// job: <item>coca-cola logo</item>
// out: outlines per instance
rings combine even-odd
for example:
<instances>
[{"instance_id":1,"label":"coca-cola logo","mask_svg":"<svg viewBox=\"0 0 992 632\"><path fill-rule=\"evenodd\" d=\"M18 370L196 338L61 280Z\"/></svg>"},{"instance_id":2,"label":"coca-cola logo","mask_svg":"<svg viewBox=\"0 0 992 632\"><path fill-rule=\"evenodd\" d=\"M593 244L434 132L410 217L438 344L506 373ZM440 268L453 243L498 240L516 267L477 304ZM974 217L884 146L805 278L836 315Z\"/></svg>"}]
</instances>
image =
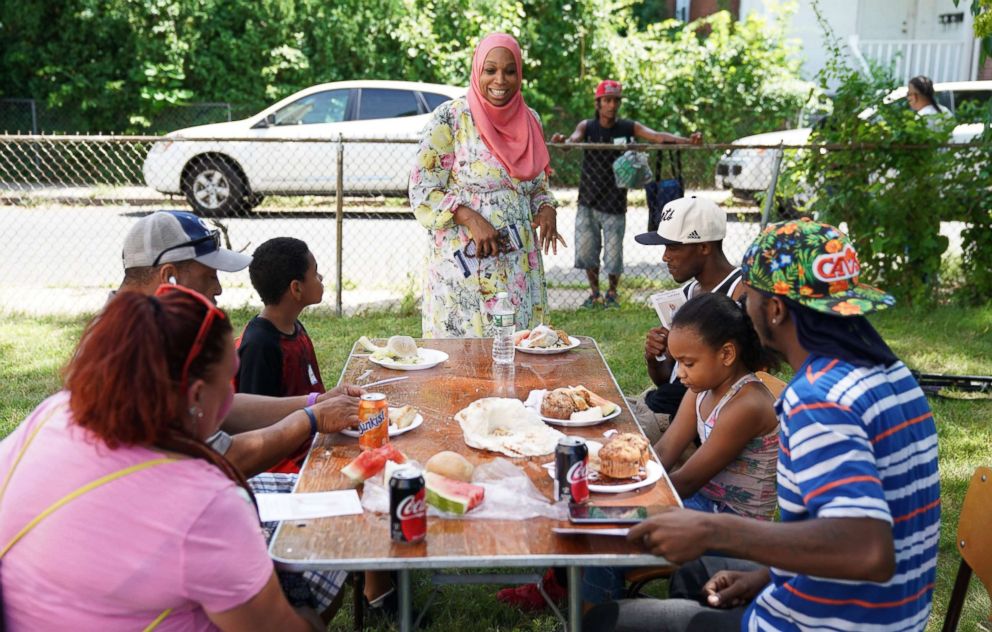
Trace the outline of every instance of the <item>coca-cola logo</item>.
<instances>
[{"instance_id":1,"label":"coca-cola logo","mask_svg":"<svg viewBox=\"0 0 992 632\"><path fill-rule=\"evenodd\" d=\"M587 471L586 462L584 461L579 461L572 465L567 474L567 479L570 485L581 481L585 481L587 478Z\"/></svg>"},{"instance_id":2,"label":"coca-cola logo","mask_svg":"<svg viewBox=\"0 0 992 632\"><path fill-rule=\"evenodd\" d=\"M424 495L416 494L418 495L409 496L403 499L397 507L396 512L397 518L401 520L406 520L423 517L426 513L426 501Z\"/></svg>"}]
</instances>

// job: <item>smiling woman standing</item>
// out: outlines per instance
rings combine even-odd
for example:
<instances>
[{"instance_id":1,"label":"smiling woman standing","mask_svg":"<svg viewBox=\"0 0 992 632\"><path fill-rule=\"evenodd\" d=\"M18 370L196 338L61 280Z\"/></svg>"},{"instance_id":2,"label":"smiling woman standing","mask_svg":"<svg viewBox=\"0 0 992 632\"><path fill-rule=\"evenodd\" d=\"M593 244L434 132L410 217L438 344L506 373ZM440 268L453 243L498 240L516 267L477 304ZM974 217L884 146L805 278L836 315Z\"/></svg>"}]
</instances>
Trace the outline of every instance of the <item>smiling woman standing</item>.
<instances>
[{"instance_id":1,"label":"smiling woman standing","mask_svg":"<svg viewBox=\"0 0 992 632\"><path fill-rule=\"evenodd\" d=\"M520 47L514 38L505 34L490 34L480 42L473 56L471 87L467 97L439 105L424 131L409 183L410 201L417 219L428 231L430 250L425 277L422 313L424 337L489 337L495 332L490 318L499 292L507 292L516 310L516 328L530 328L542 321L547 301L542 252L557 251L557 242L565 243L556 230L556 202L548 188L549 156L538 117L525 103L520 91L523 73Z\"/></svg>"}]
</instances>

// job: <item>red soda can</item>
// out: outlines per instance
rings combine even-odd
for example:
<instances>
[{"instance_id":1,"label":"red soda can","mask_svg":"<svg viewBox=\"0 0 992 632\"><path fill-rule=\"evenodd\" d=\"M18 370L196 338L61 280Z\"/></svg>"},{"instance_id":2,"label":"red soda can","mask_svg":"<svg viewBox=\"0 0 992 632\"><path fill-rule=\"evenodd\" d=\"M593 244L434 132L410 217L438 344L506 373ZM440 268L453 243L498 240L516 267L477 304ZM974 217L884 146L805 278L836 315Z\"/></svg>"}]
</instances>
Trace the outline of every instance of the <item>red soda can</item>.
<instances>
[{"instance_id":1,"label":"red soda can","mask_svg":"<svg viewBox=\"0 0 992 632\"><path fill-rule=\"evenodd\" d=\"M566 436L559 440L556 449L556 457L555 496L556 500L566 499L574 503L583 503L587 501L590 495L587 476L588 454L588 448L584 440L578 437Z\"/></svg>"},{"instance_id":2,"label":"red soda can","mask_svg":"<svg viewBox=\"0 0 992 632\"><path fill-rule=\"evenodd\" d=\"M390 533L392 541L402 543L414 543L422 541L426 536L427 525L426 510L426 487L424 478L418 468L408 467L395 471L389 481L390 501Z\"/></svg>"}]
</instances>

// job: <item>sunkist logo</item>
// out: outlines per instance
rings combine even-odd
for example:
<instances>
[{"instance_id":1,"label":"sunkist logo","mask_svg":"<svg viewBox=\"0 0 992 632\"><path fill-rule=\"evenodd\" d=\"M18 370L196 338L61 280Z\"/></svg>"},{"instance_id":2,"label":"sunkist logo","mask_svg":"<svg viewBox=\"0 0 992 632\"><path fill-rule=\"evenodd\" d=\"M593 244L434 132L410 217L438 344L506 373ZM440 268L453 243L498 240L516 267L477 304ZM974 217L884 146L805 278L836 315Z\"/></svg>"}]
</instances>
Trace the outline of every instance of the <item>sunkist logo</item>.
<instances>
[{"instance_id":1,"label":"sunkist logo","mask_svg":"<svg viewBox=\"0 0 992 632\"><path fill-rule=\"evenodd\" d=\"M846 245L842 251L820 255L814 261L813 268L814 276L819 280L827 283L857 277L860 273L860 265L852 245Z\"/></svg>"},{"instance_id":2,"label":"sunkist logo","mask_svg":"<svg viewBox=\"0 0 992 632\"><path fill-rule=\"evenodd\" d=\"M363 433L380 425L385 421L386 415L386 411L377 413L370 417L366 421L359 423L359 432Z\"/></svg>"}]
</instances>

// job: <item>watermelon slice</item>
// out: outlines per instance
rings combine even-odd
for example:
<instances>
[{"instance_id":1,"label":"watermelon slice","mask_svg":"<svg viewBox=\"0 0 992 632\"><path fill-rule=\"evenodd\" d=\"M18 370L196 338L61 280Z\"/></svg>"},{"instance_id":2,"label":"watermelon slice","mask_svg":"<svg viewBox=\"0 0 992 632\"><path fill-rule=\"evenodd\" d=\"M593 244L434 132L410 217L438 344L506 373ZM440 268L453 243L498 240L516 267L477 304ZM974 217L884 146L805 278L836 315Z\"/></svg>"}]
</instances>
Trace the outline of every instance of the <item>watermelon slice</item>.
<instances>
[{"instance_id":1,"label":"watermelon slice","mask_svg":"<svg viewBox=\"0 0 992 632\"><path fill-rule=\"evenodd\" d=\"M427 493L426 497L427 503L442 511L462 515L481 504L484 498L484 487L451 479L432 472L424 472Z\"/></svg>"},{"instance_id":2,"label":"watermelon slice","mask_svg":"<svg viewBox=\"0 0 992 632\"><path fill-rule=\"evenodd\" d=\"M373 476L383 469L387 460L397 463L405 463L407 458L390 443L386 443L382 446L373 450L364 451L340 471L356 483L361 483Z\"/></svg>"}]
</instances>

